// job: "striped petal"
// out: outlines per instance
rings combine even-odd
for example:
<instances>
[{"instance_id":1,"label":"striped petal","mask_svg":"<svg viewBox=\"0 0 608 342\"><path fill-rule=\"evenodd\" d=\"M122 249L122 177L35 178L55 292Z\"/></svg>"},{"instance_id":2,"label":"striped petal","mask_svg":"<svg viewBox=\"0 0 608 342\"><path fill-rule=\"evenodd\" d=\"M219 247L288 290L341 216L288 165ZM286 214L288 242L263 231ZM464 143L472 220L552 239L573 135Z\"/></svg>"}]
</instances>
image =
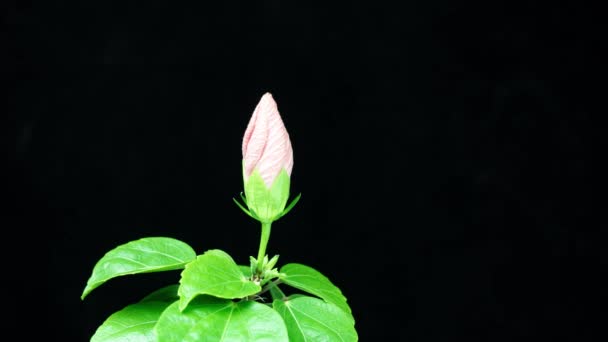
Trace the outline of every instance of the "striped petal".
<instances>
[{"instance_id":1,"label":"striped petal","mask_svg":"<svg viewBox=\"0 0 608 342\"><path fill-rule=\"evenodd\" d=\"M255 109L246 129L243 140L242 148L244 164L245 181L256 168L269 189L282 169L285 169L290 176L293 166L293 152L289 136L282 120L275 101L270 93L266 93L262 97Z\"/></svg>"}]
</instances>

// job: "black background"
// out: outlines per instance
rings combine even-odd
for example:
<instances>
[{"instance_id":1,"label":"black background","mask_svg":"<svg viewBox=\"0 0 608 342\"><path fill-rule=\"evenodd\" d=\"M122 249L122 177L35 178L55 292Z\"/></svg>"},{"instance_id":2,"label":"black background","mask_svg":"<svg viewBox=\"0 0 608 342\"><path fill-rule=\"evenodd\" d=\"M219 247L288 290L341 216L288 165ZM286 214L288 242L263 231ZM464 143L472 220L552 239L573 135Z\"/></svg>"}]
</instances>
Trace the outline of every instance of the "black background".
<instances>
[{"instance_id":1,"label":"black background","mask_svg":"<svg viewBox=\"0 0 608 342\"><path fill-rule=\"evenodd\" d=\"M251 113L264 92L272 92L292 140L295 162L292 177L292 194L302 193L302 200L290 214L274 224L268 252L281 255L280 263L301 262L317 268L342 289L352 307L361 341L451 341L462 338L484 341L518 341L527 337L593 341L599 305L592 289L598 285L595 277L607 261L595 232L601 225L590 171L598 155L590 151L600 141L601 88L594 86L601 60L600 11L582 2L496 1L492 2L410 1L397 5L378 2L318 3L293 1L191 2L44 2L5 6L2 56L9 120L6 192L9 202L3 225L7 306L19 333L63 341L87 341L107 316L162 285L178 282L179 271L115 278L92 292L83 302L79 298L96 261L117 245L146 236L170 236L189 243L199 254L214 247L227 251L241 264L258 251L259 227L231 202L242 189L240 142Z\"/></svg>"}]
</instances>

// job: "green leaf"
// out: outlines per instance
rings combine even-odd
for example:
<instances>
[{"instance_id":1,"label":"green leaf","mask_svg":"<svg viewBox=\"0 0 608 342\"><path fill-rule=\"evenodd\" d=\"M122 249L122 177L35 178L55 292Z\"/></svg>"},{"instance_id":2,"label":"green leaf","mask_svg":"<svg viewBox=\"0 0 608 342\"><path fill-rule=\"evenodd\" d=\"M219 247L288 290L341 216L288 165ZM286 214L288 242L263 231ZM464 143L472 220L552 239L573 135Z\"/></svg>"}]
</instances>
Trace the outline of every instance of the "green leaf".
<instances>
[{"instance_id":1,"label":"green leaf","mask_svg":"<svg viewBox=\"0 0 608 342\"><path fill-rule=\"evenodd\" d=\"M124 275L164 271L180 269L196 258L196 253L189 245L176 239L164 237L147 237L121 245L108 252L97 262L82 294L80 299L83 299L93 290L110 279Z\"/></svg>"},{"instance_id":2,"label":"green leaf","mask_svg":"<svg viewBox=\"0 0 608 342\"><path fill-rule=\"evenodd\" d=\"M151 293L142 299L140 302L147 301L156 301L172 303L180 299L177 293L179 285L173 284L168 286L161 288Z\"/></svg>"},{"instance_id":3,"label":"green leaf","mask_svg":"<svg viewBox=\"0 0 608 342\"><path fill-rule=\"evenodd\" d=\"M291 263L283 266L280 271L280 279L286 284L319 297L329 303L334 304L350 315L351 311L346 299L339 288L334 285L329 279L315 269L305 265L295 263Z\"/></svg>"},{"instance_id":4,"label":"green leaf","mask_svg":"<svg viewBox=\"0 0 608 342\"><path fill-rule=\"evenodd\" d=\"M187 309L182 312L179 307L178 302L172 304L166 308L159 318L154 330L159 342L184 341L184 338L194 326L198 320L213 312L225 309L229 302L229 300L204 295L193 299Z\"/></svg>"},{"instance_id":5,"label":"green leaf","mask_svg":"<svg viewBox=\"0 0 608 342\"><path fill-rule=\"evenodd\" d=\"M234 302L209 296L199 296L192 301L186 310L181 312L177 303L171 305L164 311L159 319L155 329L159 342L206 342L229 341L241 341L288 342L288 337L286 327L280 315L274 310L266 305L251 301Z\"/></svg>"},{"instance_id":6,"label":"green leaf","mask_svg":"<svg viewBox=\"0 0 608 342\"><path fill-rule=\"evenodd\" d=\"M116 342L120 341L131 342L149 342L156 341L156 337L153 329L162 312L171 304L171 303L155 301L146 301L130 305L111 315L96 331L90 342Z\"/></svg>"},{"instance_id":7,"label":"green leaf","mask_svg":"<svg viewBox=\"0 0 608 342\"><path fill-rule=\"evenodd\" d=\"M306 341L358 341L358 336L354 326L354 321L350 315L334 304L325 302L317 298L305 296L299 296L288 300L274 300L273 305L274 309L280 314L286 324L289 336L289 341L293 342Z\"/></svg>"},{"instance_id":8,"label":"green leaf","mask_svg":"<svg viewBox=\"0 0 608 342\"><path fill-rule=\"evenodd\" d=\"M245 277L246 276L247 278L251 277L252 273L251 268L250 266L240 265L239 264L239 268Z\"/></svg>"},{"instance_id":9,"label":"green leaf","mask_svg":"<svg viewBox=\"0 0 608 342\"><path fill-rule=\"evenodd\" d=\"M189 263L181 273L180 286L178 292L180 298L179 303L180 310L184 310L190 301L197 295L206 294L226 299L242 298L256 293L260 291L261 287L246 277L239 267L229 255L223 251L217 249L210 250L197 257L195 261Z\"/></svg>"}]
</instances>

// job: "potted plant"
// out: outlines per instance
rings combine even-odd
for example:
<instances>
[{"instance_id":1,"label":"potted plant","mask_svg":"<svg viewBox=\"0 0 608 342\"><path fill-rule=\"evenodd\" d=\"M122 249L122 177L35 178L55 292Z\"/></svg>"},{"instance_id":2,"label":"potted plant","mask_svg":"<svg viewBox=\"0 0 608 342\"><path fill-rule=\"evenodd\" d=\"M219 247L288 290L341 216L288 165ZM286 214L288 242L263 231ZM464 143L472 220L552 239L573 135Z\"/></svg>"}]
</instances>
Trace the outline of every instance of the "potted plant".
<instances>
[{"instance_id":1,"label":"potted plant","mask_svg":"<svg viewBox=\"0 0 608 342\"><path fill-rule=\"evenodd\" d=\"M300 199L300 194L288 204L293 157L292 145L271 93L265 93L256 107L246 129L242 144L244 192L240 196L243 203L234 200L240 209L261 224L261 237L257 257L250 257L249 265L237 264L229 254L219 249L210 249L199 255L186 243L169 237L146 237L120 245L106 253L95 265L81 296L82 300L96 288L113 278L126 275L182 269L179 282L143 296L139 302L128 305L108 317L98 328L91 338L91 342L120 341L156 341L160 342L209 341L358 341L354 317L344 295L327 277L313 268L303 264L291 263L278 267L278 256L268 257L266 247L270 236L272 223L288 213ZM285 286L294 290L292 295L284 294Z\"/></svg>"}]
</instances>

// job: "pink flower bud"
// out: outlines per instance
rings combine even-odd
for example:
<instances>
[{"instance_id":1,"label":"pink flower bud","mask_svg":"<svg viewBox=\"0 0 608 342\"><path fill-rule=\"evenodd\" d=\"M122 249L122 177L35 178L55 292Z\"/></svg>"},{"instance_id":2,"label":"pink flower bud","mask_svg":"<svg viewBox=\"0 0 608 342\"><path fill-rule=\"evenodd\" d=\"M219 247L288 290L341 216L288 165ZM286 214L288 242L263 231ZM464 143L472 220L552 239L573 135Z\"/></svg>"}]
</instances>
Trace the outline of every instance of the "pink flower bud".
<instances>
[{"instance_id":1,"label":"pink flower bud","mask_svg":"<svg viewBox=\"0 0 608 342\"><path fill-rule=\"evenodd\" d=\"M293 152L288 133L281 118L275 101L270 93L265 93L257 105L248 124L244 136L242 146L242 151L244 163L244 177L246 181L256 168L269 189L283 168L290 176L293 165Z\"/></svg>"}]
</instances>

